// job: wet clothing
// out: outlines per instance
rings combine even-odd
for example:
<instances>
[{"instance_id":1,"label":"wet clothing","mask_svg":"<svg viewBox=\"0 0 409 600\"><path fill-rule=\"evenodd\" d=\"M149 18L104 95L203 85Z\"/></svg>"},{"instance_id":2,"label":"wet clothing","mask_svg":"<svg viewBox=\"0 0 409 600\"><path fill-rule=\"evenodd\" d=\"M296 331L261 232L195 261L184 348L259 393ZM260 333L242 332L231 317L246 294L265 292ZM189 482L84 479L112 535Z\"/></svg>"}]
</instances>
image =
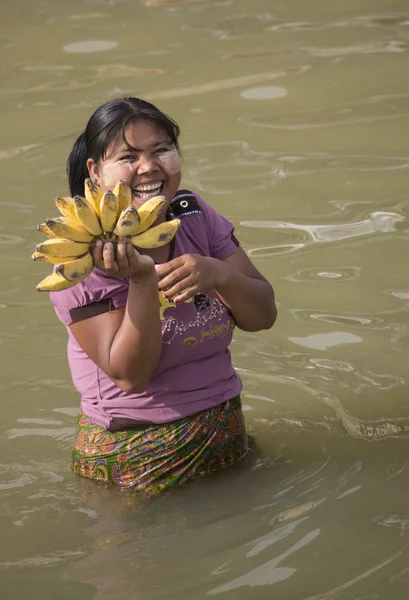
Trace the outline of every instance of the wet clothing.
<instances>
[{"instance_id":1,"label":"wet clothing","mask_svg":"<svg viewBox=\"0 0 409 600\"><path fill-rule=\"evenodd\" d=\"M73 453L73 469L81 475L143 491L157 491L234 463L247 453L247 440L239 395L242 388L241 380L233 368L229 348L235 324L232 316L214 290L196 295L193 300L176 305L159 293L158 309L160 313L162 336L162 353L157 367L145 392L136 394L124 392L85 354L70 331L70 324L126 305L128 293L128 280L109 277L105 272L95 268L87 278L73 287L50 295L57 315L68 331L68 359L74 384L81 397L81 405L77 428L77 438ZM223 260L235 253L238 243L233 234L233 225L194 193L183 189L177 193L168 211L168 218L180 217L182 224L170 246L169 260L185 254L197 254Z\"/></svg>"},{"instance_id":2,"label":"wet clothing","mask_svg":"<svg viewBox=\"0 0 409 600\"><path fill-rule=\"evenodd\" d=\"M157 493L186 482L194 478L233 465L248 453L247 439L240 399L237 397L227 402L172 422L159 425L143 425L113 432L96 425L83 413L78 416L76 442L73 450L72 461L73 470L80 475L123 487L132 488L137 492Z\"/></svg>"}]
</instances>

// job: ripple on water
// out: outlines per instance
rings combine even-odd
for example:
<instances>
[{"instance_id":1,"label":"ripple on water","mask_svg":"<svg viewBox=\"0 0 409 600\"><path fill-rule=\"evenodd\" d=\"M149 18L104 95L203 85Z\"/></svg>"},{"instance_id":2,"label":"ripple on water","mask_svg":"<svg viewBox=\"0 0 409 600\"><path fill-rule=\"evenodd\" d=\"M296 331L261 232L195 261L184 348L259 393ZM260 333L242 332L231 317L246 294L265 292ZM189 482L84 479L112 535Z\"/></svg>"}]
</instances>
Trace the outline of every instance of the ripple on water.
<instances>
[{"instance_id":1,"label":"ripple on water","mask_svg":"<svg viewBox=\"0 0 409 600\"><path fill-rule=\"evenodd\" d=\"M354 371L354 367L350 363L343 361L321 358L316 359L311 357L308 361L318 367L336 371L342 371L349 372Z\"/></svg>"},{"instance_id":2,"label":"ripple on water","mask_svg":"<svg viewBox=\"0 0 409 600\"><path fill-rule=\"evenodd\" d=\"M256 221L241 221L240 224L244 227L259 229L294 230L305 232L309 237L308 243L323 243L340 241L359 237L376 233L388 233L395 232L397 228L397 224L407 220L403 216L393 212L377 211L370 214L368 218L363 220L350 223L320 224L301 224L289 222L279 221L260 220Z\"/></svg>"},{"instance_id":3,"label":"ripple on water","mask_svg":"<svg viewBox=\"0 0 409 600\"><path fill-rule=\"evenodd\" d=\"M27 473L23 473L15 479L0 483L0 490L4 490L23 487L27 485L30 485L36 481L37 481L37 477L34 476Z\"/></svg>"},{"instance_id":4,"label":"ripple on water","mask_svg":"<svg viewBox=\"0 0 409 600\"><path fill-rule=\"evenodd\" d=\"M283 277L285 280L293 282L322 282L326 280L337 281L350 281L359 279L363 268L351 266L344 266L329 270L324 270L324 268L310 269L303 269L290 274Z\"/></svg>"},{"instance_id":5,"label":"ripple on water","mask_svg":"<svg viewBox=\"0 0 409 600\"><path fill-rule=\"evenodd\" d=\"M409 584L409 567L407 567L402 570L396 574L391 577L391 583L394 584Z\"/></svg>"},{"instance_id":6,"label":"ripple on water","mask_svg":"<svg viewBox=\"0 0 409 600\"><path fill-rule=\"evenodd\" d=\"M287 96L287 91L285 88L277 86L262 86L260 87L249 88L241 93L241 97L247 100L268 100L281 98Z\"/></svg>"},{"instance_id":7,"label":"ripple on water","mask_svg":"<svg viewBox=\"0 0 409 600\"><path fill-rule=\"evenodd\" d=\"M0 232L0 246L9 246L18 245L24 243L25 243L25 241L22 237L10 234L1 234Z\"/></svg>"},{"instance_id":8,"label":"ripple on water","mask_svg":"<svg viewBox=\"0 0 409 600\"><path fill-rule=\"evenodd\" d=\"M339 332L335 331L328 333L314 334L303 337L288 337L289 341L304 347L319 350L326 350L332 347L347 344L363 343L363 339L357 335L346 332Z\"/></svg>"},{"instance_id":9,"label":"ripple on water","mask_svg":"<svg viewBox=\"0 0 409 600\"><path fill-rule=\"evenodd\" d=\"M248 192L267 188L279 180L280 166L273 164L270 153L256 152L247 143L239 141L229 142L211 143L196 145L187 145L184 151L195 168L188 171L187 178L199 191L216 194L236 193L239 185L240 192Z\"/></svg>"},{"instance_id":10,"label":"ripple on water","mask_svg":"<svg viewBox=\"0 0 409 600\"><path fill-rule=\"evenodd\" d=\"M370 96L345 105L337 105L326 108L301 110L288 114L281 115L259 114L241 117L240 121L245 122L253 127L260 128L267 128L276 130L293 131L308 130L363 123L371 123L380 121L401 119L407 117L409 113L407 101L408 94L403 94L376 96ZM374 162L377 157L373 157Z\"/></svg>"},{"instance_id":11,"label":"ripple on water","mask_svg":"<svg viewBox=\"0 0 409 600\"><path fill-rule=\"evenodd\" d=\"M34 144L25 145L7 149L0 152L0 160L6 159L13 158L23 153L25 153L37 148L41 147L45 144L41 143L36 143Z\"/></svg>"},{"instance_id":12,"label":"ripple on water","mask_svg":"<svg viewBox=\"0 0 409 600\"><path fill-rule=\"evenodd\" d=\"M91 53L105 51L110 50L118 46L118 42L114 41L104 40L85 40L87 41L74 42L64 45L63 48L64 51L70 53Z\"/></svg>"},{"instance_id":13,"label":"ripple on water","mask_svg":"<svg viewBox=\"0 0 409 600\"><path fill-rule=\"evenodd\" d=\"M78 21L78 20L82 21L87 20L93 20L99 18L106 18L108 14L104 13L99 13L94 12L94 13L75 14L68 16L69 21L70 20Z\"/></svg>"},{"instance_id":14,"label":"ripple on water","mask_svg":"<svg viewBox=\"0 0 409 600\"><path fill-rule=\"evenodd\" d=\"M372 327L380 325L384 322L384 319L377 317L372 317L352 315L336 315L329 313L314 313L304 309L292 309L291 312L295 319L314 320L325 323L341 325L365 327Z\"/></svg>"},{"instance_id":15,"label":"ripple on water","mask_svg":"<svg viewBox=\"0 0 409 600\"><path fill-rule=\"evenodd\" d=\"M260 258L273 257L279 255L287 254L296 252L304 248L306 244L283 244L279 245L265 246L254 248L249 249L247 253L251 257L256 258Z\"/></svg>"}]
</instances>

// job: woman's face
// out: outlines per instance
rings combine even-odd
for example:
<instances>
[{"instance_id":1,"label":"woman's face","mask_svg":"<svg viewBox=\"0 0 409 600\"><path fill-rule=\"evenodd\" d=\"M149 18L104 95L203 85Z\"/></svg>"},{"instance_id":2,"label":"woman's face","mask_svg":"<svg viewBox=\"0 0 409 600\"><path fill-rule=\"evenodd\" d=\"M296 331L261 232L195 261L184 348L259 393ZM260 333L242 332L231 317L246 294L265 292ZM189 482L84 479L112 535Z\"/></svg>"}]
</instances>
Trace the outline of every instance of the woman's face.
<instances>
[{"instance_id":1,"label":"woman's face","mask_svg":"<svg viewBox=\"0 0 409 600\"><path fill-rule=\"evenodd\" d=\"M152 197L160 195L165 196L168 206L175 195L181 182L180 163L180 157L177 150L166 133L151 121L140 121L129 125L125 130L125 136L127 141L134 150L129 150L121 138L112 144L108 149L106 157L98 162L88 159L87 164L91 179L96 179L99 185L105 190L112 190L119 180L123 180L132 190L133 205L137 208Z\"/></svg>"}]
</instances>

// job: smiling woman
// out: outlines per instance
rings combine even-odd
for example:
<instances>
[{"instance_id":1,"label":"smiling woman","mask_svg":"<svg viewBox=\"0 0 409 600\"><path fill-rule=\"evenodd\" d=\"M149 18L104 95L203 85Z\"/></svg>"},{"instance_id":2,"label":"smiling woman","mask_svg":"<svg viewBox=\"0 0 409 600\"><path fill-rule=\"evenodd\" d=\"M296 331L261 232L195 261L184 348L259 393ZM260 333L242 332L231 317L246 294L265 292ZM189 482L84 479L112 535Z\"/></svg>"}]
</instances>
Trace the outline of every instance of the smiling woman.
<instances>
[{"instance_id":1,"label":"smiling woman","mask_svg":"<svg viewBox=\"0 0 409 600\"><path fill-rule=\"evenodd\" d=\"M137 122L127 125L123 133L123 139L109 148L104 158L97 162L90 157L87 162L87 167L91 177L97 181L101 181L104 187L113 187L120 178L132 189L134 203L137 207L150 198L160 195L164 195L167 201L171 201L175 195L181 180L179 153L173 141L154 123L147 121Z\"/></svg>"},{"instance_id":2,"label":"smiling woman","mask_svg":"<svg viewBox=\"0 0 409 600\"><path fill-rule=\"evenodd\" d=\"M247 439L240 399L242 384L232 365L229 347L235 326L248 331L270 328L277 317L272 287L256 269L240 247L232 224L192 191L179 189L181 178L177 124L151 104L135 97L108 101L92 115L84 132L76 141L68 159L67 172L72 196L84 195L84 181L89 176L106 192L121 179L131 188L132 204L143 214L145 202L159 195L164 198L163 210L152 225L178 217L182 225L171 242L156 248L137 251L127 238L120 238L116 248L109 242L96 241L93 251L94 271L71 289L51 293L51 298L58 316L69 332L68 355L73 381L81 397L81 408L77 425L77 437L73 453L73 469L81 475L146 492L157 492L237 462L247 454Z\"/></svg>"}]
</instances>

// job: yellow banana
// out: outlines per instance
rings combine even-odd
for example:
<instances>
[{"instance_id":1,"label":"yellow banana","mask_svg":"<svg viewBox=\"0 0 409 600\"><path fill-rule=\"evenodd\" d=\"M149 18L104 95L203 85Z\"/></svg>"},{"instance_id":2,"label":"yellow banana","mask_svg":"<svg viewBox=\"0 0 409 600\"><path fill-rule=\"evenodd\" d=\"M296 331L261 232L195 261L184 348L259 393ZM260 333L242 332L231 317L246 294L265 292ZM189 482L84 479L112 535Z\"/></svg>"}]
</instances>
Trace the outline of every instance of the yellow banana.
<instances>
[{"instance_id":1,"label":"yellow banana","mask_svg":"<svg viewBox=\"0 0 409 600\"><path fill-rule=\"evenodd\" d=\"M58 238L59 236L52 231L45 223L41 223L43 224L37 225L37 230L44 234L45 235L50 238Z\"/></svg>"},{"instance_id":2,"label":"yellow banana","mask_svg":"<svg viewBox=\"0 0 409 600\"><path fill-rule=\"evenodd\" d=\"M79 257L88 252L91 244L83 242L83 243L60 238L56 239L49 239L39 244L35 247L35 251L54 258L58 258Z\"/></svg>"},{"instance_id":3,"label":"yellow banana","mask_svg":"<svg viewBox=\"0 0 409 600\"><path fill-rule=\"evenodd\" d=\"M131 236L135 235L138 230L140 222L140 218L137 210L132 204L122 211L115 228L113 233L120 237L127 236Z\"/></svg>"},{"instance_id":4,"label":"yellow banana","mask_svg":"<svg viewBox=\"0 0 409 600\"><path fill-rule=\"evenodd\" d=\"M132 236L131 241L134 246L141 248L157 248L167 244L173 239L181 224L180 219L174 219L170 221L167 221L147 230L139 235Z\"/></svg>"},{"instance_id":5,"label":"yellow banana","mask_svg":"<svg viewBox=\"0 0 409 600\"><path fill-rule=\"evenodd\" d=\"M74 208L74 200L70 197L56 197L55 203L62 216L74 219L76 219L76 216Z\"/></svg>"},{"instance_id":6,"label":"yellow banana","mask_svg":"<svg viewBox=\"0 0 409 600\"><path fill-rule=\"evenodd\" d=\"M60 291L68 288L73 286L74 284L63 277L60 273L54 272L41 281L35 288L39 291L46 291L50 292L55 291Z\"/></svg>"},{"instance_id":7,"label":"yellow banana","mask_svg":"<svg viewBox=\"0 0 409 600\"><path fill-rule=\"evenodd\" d=\"M76 260L77 257L70 256L68 257L55 257L48 255L45 254L41 252L36 251L32 254L31 258L35 261L38 261L45 262L53 264L61 263Z\"/></svg>"},{"instance_id":8,"label":"yellow banana","mask_svg":"<svg viewBox=\"0 0 409 600\"><path fill-rule=\"evenodd\" d=\"M125 184L123 180L119 180L113 189L113 193L117 196L118 202L118 215L121 215L124 209L128 208L131 204L132 198L132 194L131 190L129 186Z\"/></svg>"},{"instance_id":9,"label":"yellow banana","mask_svg":"<svg viewBox=\"0 0 409 600\"><path fill-rule=\"evenodd\" d=\"M87 199L79 196L75 196L73 200L74 202L74 208L76 216L81 225L93 236L98 236L102 234L102 229L100 223L94 204Z\"/></svg>"},{"instance_id":10,"label":"yellow banana","mask_svg":"<svg viewBox=\"0 0 409 600\"><path fill-rule=\"evenodd\" d=\"M38 284L37 289L41 291L58 291L73 286L92 272L93 266L92 250L94 238L99 238L104 241L116 241L118 237L130 237L134 246L145 249L162 247L172 240L181 224L180 220L176 219L154 226L161 211L167 205L164 196L153 197L146 202L137 210L132 204L132 191L122 180L118 182L113 191L104 191L88 178L85 182L85 197L58 197L55 202L62 216L47 220L36 228L51 239L37 245L32 255L32 260L47 262L56 265L54 272Z\"/></svg>"},{"instance_id":11,"label":"yellow banana","mask_svg":"<svg viewBox=\"0 0 409 600\"><path fill-rule=\"evenodd\" d=\"M77 283L81 281L91 273L93 269L93 260L92 255L88 252L83 256L75 260L61 264L56 268L56 272L62 275L64 278L73 283Z\"/></svg>"},{"instance_id":12,"label":"yellow banana","mask_svg":"<svg viewBox=\"0 0 409 600\"><path fill-rule=\"evenodd\" d=\"M93 271L93 260L91 255L89 252L81 257L70 262L58 265L53 273L40 282L37 286L37 291L60 291L66 289L75 285L87 277Z\"/></svg>"},{"instance_id":13,"label":"yellow banana","mask_svg":"<svg viewBox=\"0 0 409 600\"><path fill-rule=\"evenodd\" d=\"M142 233L148 229L157 219L159 214L166 204L166 200L164 196L157 196L150 199L143 204L138 210L140 218L140 225L136 234Z\"/></svg>"},{"instance_id":14,"label":"yellow banana","mask_svg":"<svg viewBox=\"0 0 409 600\"><path fill-rule=\"evenodd\" d=\"M78 242L91 242L94 236L90 234L82 227L77 219L71 219L67 217L57 217L53 219L47 219L44 224L50 230L54 233L56 237L70 240Z\"/></svg>"},{"instance_id":15,"label":"yellow banana","mask_svg":"<svg viewBox=\"0 0 409 600\"><path fill-rule=\"evenodd\" d=\"M112 191L108 190L104 194L100 202L100 216L101 224L103 232L108 233L108 234L112 232L116 224L118 213L118 200L116 196Z\"/></svg>"},{"instance_id":16,"label":"yellow banana","mask_svg":"<svg viewBox=\"0 0 409 600\"><path fill-rule=\"evenodd\" d=\"M100 206L100 202L104 192L100 186L94 182L90 178L86 178L84 186L85 198L93 205L99 218L100 212L99 214Z\"/></svg>"}]
</instances>

